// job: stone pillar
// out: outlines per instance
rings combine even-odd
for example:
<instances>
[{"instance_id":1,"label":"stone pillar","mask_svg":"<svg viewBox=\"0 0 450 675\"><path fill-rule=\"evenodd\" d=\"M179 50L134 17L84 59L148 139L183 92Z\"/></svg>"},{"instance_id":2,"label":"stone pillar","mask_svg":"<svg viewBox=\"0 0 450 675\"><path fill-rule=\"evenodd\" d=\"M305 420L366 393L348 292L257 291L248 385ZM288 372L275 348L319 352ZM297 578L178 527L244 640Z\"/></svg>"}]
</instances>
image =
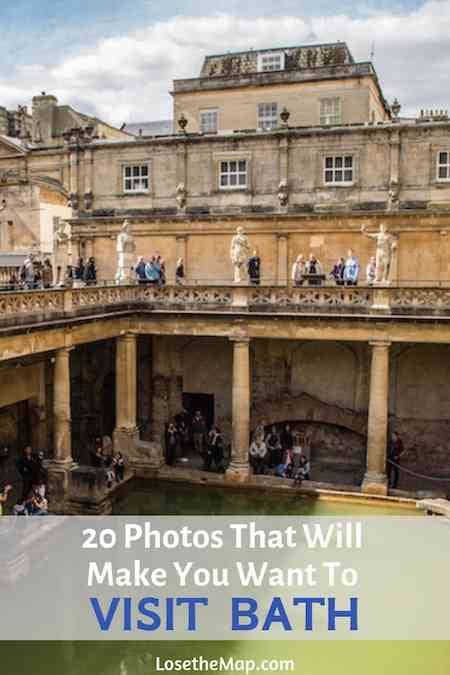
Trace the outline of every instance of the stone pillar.
<instances>
[{"instance_id":1,"label":"stone pillar","mask_svg":"<svg viewBox=\"0 0 450 675\"><path fill-rule=\"evenodd\" d=\"M389 376L389 353L390 343L382 341L371 342L372 348L372 355L370 383L367 452L367 467L362 486L362 491L367 493L387 495L386 459L388 420Z\"/></svg>"},{"instance_id":2,"label":"stone pillar","mask_svg":"<svg viewBox=\"0 0 450 675\"><path fill-rule=\"evenodd\" d=\"M94 174L93 153L92 148L86 147L84 155L84 208L87 212L92 209L93 201L93 178Z\"/></svg>"},{"instance_id":3,"label":"stone pillar","mask_svg":"<svg viewBox=\"0 0 450 675\"><path fill-rule=\"evenodd\" d=\"M120 451L129 456L134 454L136 443L138 439L137 418L137 338L135 334L127 333L117 338L116 343L116 427L114 431L114 447L116 451Z\"/></svg>"},{"instance_id":4,"label":"stone pillar","mask_svg":"<svg viewBox=\"0 0 450 675\"><path fill-rule=\"evenodd\" d=\"M70 389L70 353L71 347L58 350L55 354L54 375L54 462L61 464L72 465L71 426Z\"/></svg>"},{"instance_id":5,"label":"stone pillar","mask_svg":"<svg viewBox=\"0 0 450 675\"><path fill-rule=\"evenodd\" d=\"M231 463L227 471L227 479L241 481L248 479L249 471L248 453L249 449L250 421L250 342L248 338L231 338L233 345L233 371L232 394L232 450Z\"/></svg>"},{"instance_id":6,"label":"stone pillar","mask_svg":"<svg viewBox=\"0 0 450 675\"><path fill-rule=\"evenodd\" d=\"M286 235L277 235L277 249L278 253L277 266L277 284L283 286L287 285L288 277L288 239Z\"/></svg>"},{"instance_id":7,"label":"stone pillar","mask_svg":"<svg viewBox=\"0 0 450 675\"><path fill-rule=\"evenodd\" d=\"M94 240L91 238L85 240L85 263L91 257L95 257L94 246Z\"/></svg>"},{"instance_id":8,"label":"stone pillar","mask_svg":"<svg viewBox=\"0 0 450 675\"><path fill-rule=\"evenodd\" d=\"M73 210L77 212L79 207L78 196L78 153L76 149L72 149L70 153L69 163L70 169L70 181L69 186L70 196L70 202Z\"/></svg>"},{"instance_id":9,"label":"stone pillar","mask_svg":"<svg viewBox=\"0 0 450 675\"><path fill-rule=\"evenodd\" d=\"M71 484L70 479L72 469L76 467L72 459L71 432L70 385L70 352L72 348L63 348L55 352L55 359L53 375L53 459L46 463L48 471L48 486L50 497L50 509L53 514L64 513L66 509L66 504Z\"/></svg>"}]
</instances>

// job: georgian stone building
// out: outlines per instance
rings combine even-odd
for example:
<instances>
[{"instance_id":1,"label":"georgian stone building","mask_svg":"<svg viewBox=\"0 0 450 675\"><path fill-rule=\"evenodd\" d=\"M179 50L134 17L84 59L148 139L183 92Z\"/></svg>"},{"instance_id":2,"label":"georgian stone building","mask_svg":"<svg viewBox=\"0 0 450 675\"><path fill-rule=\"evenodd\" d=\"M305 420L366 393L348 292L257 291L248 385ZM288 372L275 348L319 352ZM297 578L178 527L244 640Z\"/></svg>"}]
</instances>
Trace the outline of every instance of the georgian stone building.
<instances>
[{"instance_id":1,"label":"georgian stone building","mask_svg":"<svg viewBox=\"0 0 450 675\"><path fill-rule=\"evenodd\" d=\"M248 435L262 418L268 424L289 422L312 435L313 476L324 480L338 468L344 484L361 485L367 491L386 493L385 459L388 429L399 430L408 449L404 462L415 472L447 474L449 470L450 336L448 321L450 310L450 123L444 113L423 113L415 119L404 119L386 103L372 65L355 63L346 44L342 44L207 57L199 78L175 82L173 89L176 133L150 136L115 131L94 133L84 121L45 144L20 142L20 154L11 140L0 136L0 171L23 171L28 181L43 182L67 197L71 210L69 221L71 258L96 256L100 282L113 282L116 269L116 238L125 217L130 221L138 257L160 252L166 260L169 284L165 289L116 286L10 295L2 299L0 347L0 407L13 441L19 445L17 420L35 415L29 430L53 451L64 488L81 480L70 458L86 464L89 444L95 434L112 434L137 471L144 472L161 464L160 446L166 422L184 406L199 407L222 427L234 453L230 477L247 477ZM332 286L291 288L290 268L297 255L315 253L327 273L336 259L352 248L360 259L363 272L375 245L360 233L363 224L372 232L383 222L398 239L389 287L366 287L363 275L359 287L346 289ZM262 261L262 287L233 286L229 250L231 237L238 226L242 226ZM177 258L184 258L188 280L184 288L172 287ZM27 324L26 338L19 325Z\"/></svg>"}]
</instances>

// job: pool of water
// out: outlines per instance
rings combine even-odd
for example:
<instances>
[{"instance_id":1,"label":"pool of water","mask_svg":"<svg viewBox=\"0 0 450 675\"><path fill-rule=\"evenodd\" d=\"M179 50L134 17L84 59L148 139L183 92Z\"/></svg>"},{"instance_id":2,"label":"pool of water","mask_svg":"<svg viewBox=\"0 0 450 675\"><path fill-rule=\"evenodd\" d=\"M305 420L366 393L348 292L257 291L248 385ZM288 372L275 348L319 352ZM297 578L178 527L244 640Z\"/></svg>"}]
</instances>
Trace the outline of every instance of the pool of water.
<instances>
[{"instance_id":1,"label":"pool of water","mask_svg":"<svg viewBox=\"0 0 450 675\"><path fill-rule=\"evenodd\" d=\"M0 643L0 671L2 675L116 675L152 675L158 672L155 659L189 658L200 656L213 659L226 658L263 660L268 658L294 661L293 675L377 675L381 672L391 675L447 675L450 671L450 643L446 642L307 642L230 641L226 642L149 642L35 643ZM203 515L305 515L326 516L381 515L392 514L400 516L420 513L414 509L396 509L391 506L376 506L359 503L341 503L301 497L297 494L288 495L196 485L185 485L161 482L136 482L125 487L115 506L114 513L118 515L175 515L180 514ZM30 598L30 611L38 611L39 607L34 609Z\"/></svg>"},{"instance_id":2,"label":"pool of water","mask_svg":"<svg viewBox=\"0 0 450 675\"><path fill-rule=\"evenodd\" d=\"M422 515L414 506L401 508L389 503L365 503L356 499L349 502L330 501L301 495L293 489L291 493L280 493L256 490L251 491L233 488L220 488L203 484L192 485L159 481L136 481L127 485L114 506L114 515L266 515L347 516Z\"/></svg>"}]
</instances>

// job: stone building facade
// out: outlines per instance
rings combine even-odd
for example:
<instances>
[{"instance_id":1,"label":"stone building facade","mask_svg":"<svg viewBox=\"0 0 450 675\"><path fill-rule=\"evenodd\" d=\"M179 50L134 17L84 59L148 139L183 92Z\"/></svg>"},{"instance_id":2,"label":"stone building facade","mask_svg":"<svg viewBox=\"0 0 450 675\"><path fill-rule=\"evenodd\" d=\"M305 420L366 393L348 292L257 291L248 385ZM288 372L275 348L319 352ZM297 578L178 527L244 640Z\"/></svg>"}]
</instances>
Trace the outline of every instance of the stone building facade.
<instances>
[{"instance_id":1,"label":"stone building facade","mask_svg":"<svg viewBox=\"0 0 450 675\"><path fill-rule=\"evenodd\" d=\"M345 44L284 50L275 70L258 70L267 55L274 59L280 50L206 59L200 79L174 83L175 120L187 119L187 126L173 134L131 136L117 129L104 139L83 122L47 145L0 137L0 171L23 177L22 192L49 190L64 197L71 258L96 256L100 282L114 281L116 269L116 239L124 219L129 219L138 257L160 252L166 260L169 286L159 291L140 287L64 290L4 299L1 312L0 371L4 384L14 376L15 386L0 400L10 427L23 409L43 408L41 437L48 440L60 474L67 474L74 458L84 463L93 434L111 435L138 469L158 465L165 423L187 402L201 405L222 428L234 454L230 477L248 476L247 454L249 433L262 418L267 424L288 422L312 435L314 459L324 470L338 466L348 472L348 483L386 494L385 456L389 429L400 430L408 450L406 462L414 471L448 473L449 461L450 273L450 123L444 115L399 119L386 104L371 64L355 64ZM363 224L372 232L383 222L398 240L389 287L344 290L334 287L292 289L289 270L297 255L315 253L327 273L337 258L353 248L365 268L375 244L360 233ZM231 236L240 225L262 259L262 288L233 287L229 251ZM291 113L266 129L255 123L257 106L275 100ZM225 113L217 128L201 129L201 111L212 103ZM187 272L186 287L173 289L175 262L182 256ZM321 117L322 98L342 101L337 108L324 106ZM20 335L20 322L37 325L28 334ZM46 95L42 110L55 105ZM11 313L22 314L15 328Z\"/></svg>"}]
</instances>

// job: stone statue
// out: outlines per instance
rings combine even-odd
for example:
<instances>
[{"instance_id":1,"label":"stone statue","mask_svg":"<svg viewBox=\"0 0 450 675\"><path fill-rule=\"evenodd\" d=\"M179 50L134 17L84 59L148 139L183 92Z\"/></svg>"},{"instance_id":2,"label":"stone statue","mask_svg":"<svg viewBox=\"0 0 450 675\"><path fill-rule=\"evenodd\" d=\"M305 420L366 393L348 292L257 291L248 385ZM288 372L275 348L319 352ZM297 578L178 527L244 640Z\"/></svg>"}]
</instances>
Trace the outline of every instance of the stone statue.
<instances>
[{"instance_id":1,"label":"stone statue","mask_svg":"<svg viewBox=\"0 0 450 675\"><path fill-rule=\"evenodd\" d=\"M250 247L246 236L242 227L238 227L235 236L232 238L230 252L230 256L234 269L234 282L239 283L242 281L241 276L241 269L246 266L250 253Z\"/></svg>"},{"instance_id":2,"label":"stone statue","mask_svg":"<svg viewBox=\"0 0 450 675\"><path fill-rule=\"evenodd\" d=\"M124 220L121 231L117 237L116 252L117 250L117 262L116 283L121 284L128 284L135 283L135 275L133 270L135 259L135 255L136 247L134 238L130 231L130 224L128 220Z\"/></svg>"},{"instance_id":3,"label":"stone statue","mask_svg":"<svg viewBox=\"0 0 450 675\"><path fill-rule=\"evenodd\" d=\"M381 283L388 284L392 260L395 251L397 247L397 238L388 232L384 224L380 224L379 230L377 233L371 234L366 231L366 225L362 225L361 230L362 234L376 241L376 264L375 262L376 268L375 272L376 276L375 283Z\"/></svg>"},{"instance_id":4,"label":"stone statue","mask_svg":"<svg viewBox=\"0 0 450 675\"><path fill-rule=\"evenodd\" d=\"M66 231L66 227L67 223L63 220L59 218L55 218L53 227L54 235L54 240L57 245L66 244L68 240L68 235Z\"/></svg>"},{"instance_id":5,"label":"stone statue","mask_svg":"<svg viewBox=\"0 0 450 675\"><path fill-rule=\"evenodd\" d=\"M185 184L183 183L179 183L176 189L176 199L178 206L180 210L184 209L186 205L186 191Z\"/></svg>"},{"instance_id":6,"label":"stone statue","mask_svg":"<svg viewBox=\"0 0 450 675\"><path fill-rule=\"evenodd\" d=\"M281 180L278 187L278 196L279 202L281 207L286 207L288 203L288 184L286 180Z\"/></svg>"}]
</instances>

